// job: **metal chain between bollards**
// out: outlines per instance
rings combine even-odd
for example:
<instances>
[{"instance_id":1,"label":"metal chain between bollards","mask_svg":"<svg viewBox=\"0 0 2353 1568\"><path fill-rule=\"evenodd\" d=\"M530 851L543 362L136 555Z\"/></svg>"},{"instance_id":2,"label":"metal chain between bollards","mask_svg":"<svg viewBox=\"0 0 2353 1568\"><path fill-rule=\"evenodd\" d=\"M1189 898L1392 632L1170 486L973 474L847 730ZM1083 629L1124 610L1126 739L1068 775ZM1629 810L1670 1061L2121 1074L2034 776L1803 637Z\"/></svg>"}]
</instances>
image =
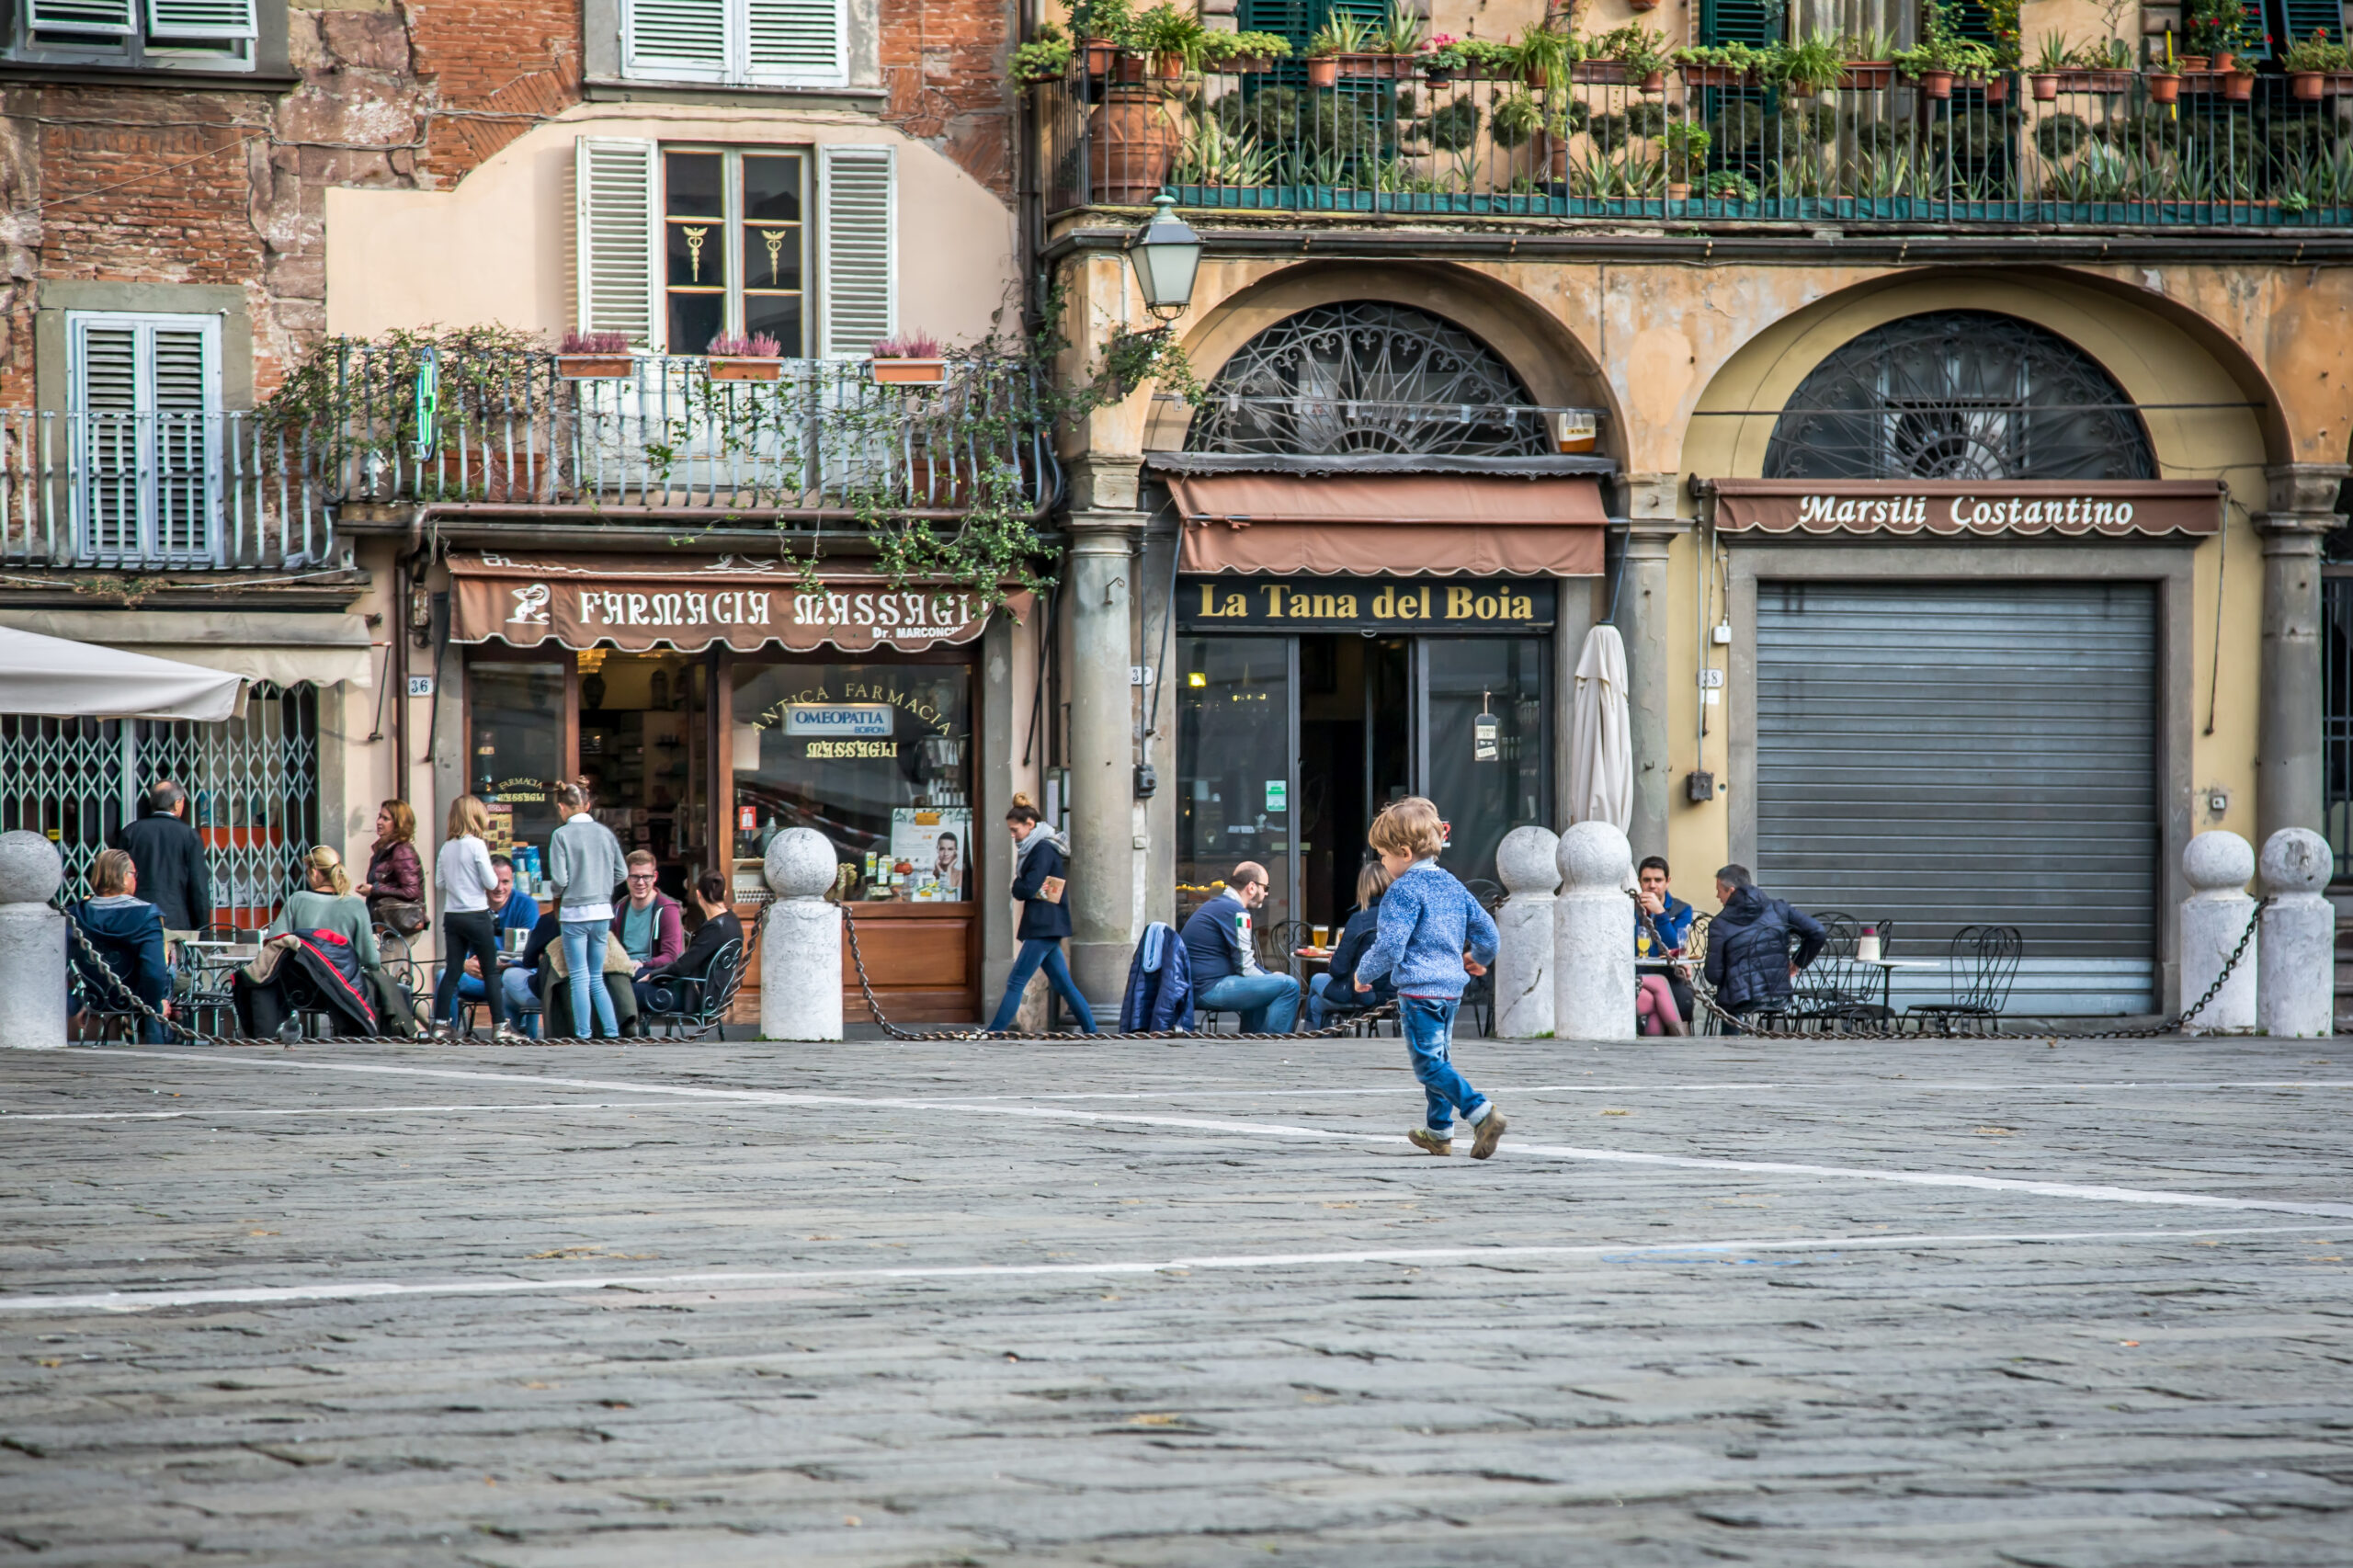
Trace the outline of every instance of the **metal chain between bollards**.
<instances>
[{"instance_id":1,"label":"metal chain between bollards","mask_svg":"<svg viewBox=\"0 0 2353 1568\"><path fill-rule=\"evenodd\" d=\"M1360 1025L1379 1022L1396 1015L1396 1003L1384 1003L1353 1016L1345 1022L1323 1029L1288 1033L1238 1033L1234 1035L1201 1035L1184 1030L1083 1032L1065 1029L1035 1033L996 1033L980 1029L911 1031L891 1023L880 1006L860 951L855 915L847 903L838 904L853 962L865 1002L875 1023L896 1040L934 1041L1000 1039L1089 1040L1094 1041L1126 1040L1285 1040L1341 1038Z\"/></svg>"}]
</instances>

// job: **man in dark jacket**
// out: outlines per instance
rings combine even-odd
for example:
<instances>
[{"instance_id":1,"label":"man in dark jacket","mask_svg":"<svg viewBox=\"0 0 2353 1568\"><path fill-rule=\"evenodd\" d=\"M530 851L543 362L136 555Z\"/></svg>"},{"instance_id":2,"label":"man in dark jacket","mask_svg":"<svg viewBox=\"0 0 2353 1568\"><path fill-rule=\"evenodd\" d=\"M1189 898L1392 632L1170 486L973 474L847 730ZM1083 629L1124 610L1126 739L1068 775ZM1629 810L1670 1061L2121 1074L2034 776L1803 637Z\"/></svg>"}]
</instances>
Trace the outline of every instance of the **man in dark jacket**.
<instances>
[{"instance_id":1,"label":"man in dark jacket","mask_svg":"<svg viewBox=\"0 0 2353 1568\"><path fill-rule=\"evenodd\" d=\"M1733 863L1716 874L1716 892L1722 908L1711 923L1704 968L1719 1005L1732 1014L1744 1015L1781 1003L1791 995L1793 977L1813 960L1828 937L1820 923L1784 901L1768 897L1754 887L1748 869ZM1793 955L1790 948L1793 935L1798 942Z\"/></svg>"},{"instance_id":2,"label":"man in dark jacket","mask_svg":"<svg viewBox=\"0 0 2353 1568\"><path fill-rule=\"evenodd\" d=\"M171 780L159 780L147 791L145 802L150 813L119 830L114 846L131 854L144 900L157 907L167 931L198 931L208 926L212 908L208 858L199 835L184 820L188 801L184 790Z\"/></svg>"},{"instance_id":3,"label":"man in dark jacket","mask_svg":"<svg viewBox=\"0 0 2353 1568\"><path fill-rule=\"evenodd\" d=\"M164 924L153 903L139 898L140 881L132 861L121 848L110 848L98 855L92 875L94 896L74 904L71 914L82 935L71 946L69 1011L79 1023L87 1012L121 1013L132 1011L122 993L127 989L149 1008L167 1017L172 1014ZM165 1044L171 1037L162 1024L143 1017L139 1020L142 1043Z\"/></svg>"}]
</instances>

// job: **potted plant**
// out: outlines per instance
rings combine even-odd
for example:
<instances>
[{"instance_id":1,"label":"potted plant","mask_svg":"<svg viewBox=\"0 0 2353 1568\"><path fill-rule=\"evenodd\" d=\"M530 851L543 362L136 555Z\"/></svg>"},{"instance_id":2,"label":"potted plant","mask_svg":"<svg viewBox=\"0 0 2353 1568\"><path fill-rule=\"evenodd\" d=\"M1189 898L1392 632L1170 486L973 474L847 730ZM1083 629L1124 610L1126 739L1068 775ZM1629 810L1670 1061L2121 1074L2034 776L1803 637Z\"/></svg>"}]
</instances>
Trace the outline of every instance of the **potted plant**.
<instances>
[{"instance_id":1,"label":"potted plant","mask_svg":"<svg viewBox=\"0 0 2353 1568\"><path fill-rule=\"evenodd\" d=\"M1201 40L1206 30L1197 17L1178 9L1170 0L1164 0L1137 17L1134 39L1148 58L1153 74L1162 81L1181 81L1197 62Z\"/></svg>"},{"instance_id":2,"label":"potted plant","mask_svg":"<svg viewBox=\"0 0 2353 1568\"><path fill-rule=\"evenodd\" d=\"M1468 37L1455 40L1450 47L1462 62L1460 72L1466 79L1514 82L1521 79L1518 51L1507 43Z\"/></svg>"},{"instance_id":3,"label":"potted plant","mask_svg":"<svg viewBox=\"0 0 2353 1568\"><path fill-rule=\"evenodd\" d=\"M1709 177L1706 187L1707 197L1721 201L1755 201L1759 195L1757 187L1745 176L1735 170L1720 170Z\"/></svg>"},{"instance_id":4,"label":"potted plant","mask_svg":"<svg viewBox=\"0 0 2353 1568\"><path fill-rule=\"evenodd\" d=\"M1236 74L1264 73L1273 69L1277 62L1291 54L1290 41L1280 35L1258 31L1229 32L1212 30L1204 32L1197 51L1203 67Z\"/></svg>"},{"instance_id":5,"label":"potted plant","mask_svg":"<svg viewBox=\"0 0 2353 1568\"><path fill-rule=\"evenodd\" d=\"M1497 98L1489 113L1490 132L1495 144L1507 150L1516 149L1527 143L1544 124L1542 112L1530 93L1523 88L1510 92Z\"/></svg>"},{"instance_id":6,"label":"potted plant","mask_svg":"<svg viewBox=\"0 0 2353 1568\"><path fill-rule=\"evenodd\" d=\"M780 340L767 335L722 335L710 340L707 349L706 371L712 380L774 381L780 378L782 367Z\"/></svg>"},{"instance_id":7,"label":"potted plant","mask_svg":"<svg viewBox=\"0 0 2353 1568\"><path fill-rule=\"evenodd\" d=\"M1918 47L1896 52L1893 62L1905 77L1918 82L1926 97L1938 100L1949 99L1956 78L1983 83L1995 74L1995 56L1986 46L1960 37L1946 20L1938 0L1926 0L1923 7L1924 40Z\"/></svg>"},{"instance_id":8,"label":"potted plant","mask_svg":"<svg viewBox=\"0 0 2353 1568\"><path fill-rule=\"evenodd\" d=\"M2120 95L2128 90L2134 76L2130 46L2119 37L2080 45L2072 54L2070 68L2063 74L2063 81L2074 90L2109 96Z\"/></svg>"},{"instance_id":9,"label":"potted plant","mask_svg":"<svg viewBox=\"0 0 2353 1568\"><path fill-rule=\"evenodd\" d=\"M2182 84L2180 74L2161 62L2143 74L2150 101L2156 104L2168 105L2177 102Z\"/></svg>"},{"instance_id":10,"label":"potted plant","mask_svg":"<svg viewBox=\"0 0 2353 1568\"><path fill-rule=\"evenodd\" d=\"M1737 41L1719 46L1688 46L1676 50L1674 58L1686 86L1733 88L1746 86L1755 80L1759 63L1767 57L1765 53Z\"/></svg>"},{"instance_id":11,"label":"potted plant","mask_svg":"<svg viewBox=\"0 0 2353 1568\"><path fill-rule=\"evenodd\" d=\"M1665 34L1631 22L1595 40L1595 51L1619 65L1621 80L1636 83L1643 93L1655 95L1664 92L1665 70L1670 62Z\"/></svg>"},{"instance_id":12,"label":"potted plant","mask_svg":"<svg viewBox=\"0 0 2353 1568\"><path fill-rule=\"evenodd\" d=\"M1836 85L1842 90L1883 90L1893 85L1894 44L1892 36L1884 31L1870 30L1845 38L1841 43L1845 68Z\"/></svg>"},{"instance_id":13,"label":"potted plant","mask_svg":"<svg viewBox=\"0 0 2353 1568\"><path fill-rule=\"evenodd\" d=\"M1458 41L1451 35L1437 34L1428 40L1428 46L1418 58L1425 79L1433 85L1446 85L1468 63L1464 55L1455 47Z\"/></svg>"},{"instance_id":14,"label":"potted plant","mask_svg":"<svg viewBox=\"0 0 2353 1568\"><path fill-rule=\"evenodd\" d=\"M2072 66L2073 57L2071 47L2063 34L2044 33L2040 40L2037 62L2029 76L2033 97L2039 102L2054 102L2063 75Z\"/></svg>"},{"instance_id":15,"label":"potted plant","mask_svg":"<svg viewBox=\"0 0 2353 1568\"><path fill-rule=\"evenodd\" d=\"M1074 54L1071 40L1055 23L1040 22L1034 39L1018 46L1014 51L1010 68L1016 80L1028 85L1061 80L1068 72Z\"/></svg>"},{"instance_id":16,"label":"potted plant","mask_svg":"<svg viewBox=\"0 0 2353 1568\"><path fill-rule=\"evenodd\" d=\"M1661 138L1666 162L1668 199L1678 202L1688 201L1694 176L1704 174L1707 157L1712 143L1712 136L1703 126L1687 121L1671 121L1664 128Z\"/></svg>"},{"instance_id":17,"label":"potted plant","mask_svg":"<svg viewBox=\"0 0 2353 1568\"><path fill-rule=\"evenodd\" d=\"M1572 79L1584 54L1584 41L1574 34L1548 28L1537 28L1526 33L1511 48L1520 76L1529 87L1541 90Z\"/></svg>"},{"instance_id":18,"label":"potted plant","mask_svg":"<svg viewBox=\"0 0 2353 1568\"><path fill-rule=\"evenodd\" d=\"M897 335L876 342L870 350L870 373L877 384L937 384L945 381L946 362L938 341L921 331L904 331Z\"/></svg>"},{"instance_id":19,"label":"potted plant","mask_svg":"<svg viewBox=\"0 0 2353 1568\"><path fill-rule=\"evenodd\" d=\"M2244 61L2234 60L2232 67L2226 72L2217 72L2223 97L2228 101L2245 102L2251 99L2255 73L2253 65Z\"/></svg>"},{"instance_id":20,"label":"potted plant","mask_svg":"<svg viewBox=\"0 0 2353 1568\"><path fill-rule=\"evenodd\" d=\"M1075 38L1084 41L1086 73L1095 76L1108 76L1119 71L1125 77L1125 67L1132 65L1140 74L1141 61L1134 58L1136 18L1131 0L1075 0L1071 8L1071 28Z\"/></svg>"},{"instance_id":21,"label":"potted plant","mask_svg":"<svg viewBox=\"0 0 2353 1568\"><path fill-rule=\"evenodd\" d=\"M2291 44L2281 56L2281 69L2288 75L2291 98L2314 102L2330 95L2337 85L2333 77L2353 68L2353 54L2344 46L2329 42L2325 29L2316 27L2309 38Z\"/></svg>"},{"instance_id":22,"label":"potted plant","mask_svg":"<svg viewBox=\"0 0 2353 1568\"><path fill-rule=\"evenodd\" d=\"M2244 0L2185 0L2182 14L2182 54L2178 63L2184 74L2196 71L2229 72L2230 65L2213 57L2233 55L2236 51L2240 28L2244 25Z\"/></svg>"},{"instance_id":23,"label":"potted plant","mask_svg":"<svg viewBox=\"0 0 2353 1568\"><path fill-rule=\"evenodd\" d=\"M1846 73L1845 52L1838 40L1826 34L1813 31L1801 40L1782 41L1768 51L1759 73L1762 81L1789 88L1799 97L1815 97L1836 85Z\"/></svg>"},{"instance_id":24,"label":"potted plant","mask_svg":"<svg viewBox=\"0 0 2353 1568\"><path fill-rule=\"evenodd\" d=\"M575 328L565 331L557 349L558 374L571 380L625 378L632 374L634 365L626 334L616 331L591 331Z\"/></svg>"},{"instance_id":25,"label":"potted plant","mask_svg":"<svg viewBox=\"0 0 2353 1568\"><path fill-rule=\"evenodd\" d=\"M1313 87L1330 87L1336 85L1342 57L1361 55L1366 50L1367 33L1361 23L1350 14L1334 11L1310 40L1306 68L1308 84Z\"/></svg>"}]
</instances>

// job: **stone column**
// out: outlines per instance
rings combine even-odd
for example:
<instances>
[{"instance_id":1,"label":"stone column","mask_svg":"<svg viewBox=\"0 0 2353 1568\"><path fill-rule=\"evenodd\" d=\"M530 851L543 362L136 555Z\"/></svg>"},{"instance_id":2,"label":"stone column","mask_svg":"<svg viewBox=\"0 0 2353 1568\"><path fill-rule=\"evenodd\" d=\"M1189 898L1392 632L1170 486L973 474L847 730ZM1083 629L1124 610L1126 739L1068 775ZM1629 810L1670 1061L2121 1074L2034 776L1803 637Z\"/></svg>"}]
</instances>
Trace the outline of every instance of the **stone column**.
<instances>
[{"instance_id":1,"label":"stone column","mask_svg":"<svg viewBox=\"0 0 2353 1568\"><path fill-rule=\"evenodd\" d=\"M2336 910L2325 894L2335 861L2328 841L2310 829L2288 828L2272 835L2264 845L2260 858L2261 887L2271 902L2263 914L2259 934L2258 1019L2263 1034L2280 1037L2324 1038L2333 1035Z\"/></svg>"},{"instance_id":2,"label":"stone column","mask_svg":"<svg viewBox=\"0 0 2353 1568\"><path fill-rule=\"evenodd\" d=\"M1134 705L1129 673L1132 664L1136 562L1146 518L1136 506L1137 466L1088 462L1074 477L1067 578L1071 636L1067 666L1070 704L1070 901L1074 929L1069 959L1074 980L1097 1011L1116 1010L1134 937L1135 853L1133 819Z\"/></svg>"},{"instance_id":3,"label":"stone column","mask_svg":"<svg viewBox=\"0 0 2353 1568\"><path fill-rule=\"evenodd\" d=\"M2187 1009L2206 993L2238 944L2255 913L2257 902L2244 892L2256 869L2256 856L2248 841L2226 830L2211 830L2194 835L2183 855L2184 876L2193 891L2182 903L2179 920L2181 1005ZM2188 1034L2252 1033L2257 1022L2257 977L2260 961L2258 933L2220 992L2185 1028Z\"/></svg>"},{"instance_id":4,"label":"stone column","mask_svg":"<svg viewBox=\"0 0 2353 1568\"><path fill-rule=\"evenodd\" d=\"M0 1046L25 1049L60 1049L67 1045L67 926L64 916L49 903L64 878L58 848L44 835L19 830L0 834Z\"/></svg>"},{"instance_id":5,"label":"stone column","mask_svg":"<svg viewBox=\"0 0 2353 1568\"><path fill-rule=\"evenodd\" d=\"M1574 824L1560 838L1556 859L1563 881L1554 905L1555 940L1553 963L1555 1038L1564 1040L1629 1040L1635 1032L1632 904L1627 891L1632 881L1632 860L1627 837L1608 822L1589 821Z\"/></svg>"},{"instance_id":6,"label":"stone column","mask_svg":"<svg viewBox=\"0 0 2353 1568\"><path fill-rule=\"evenodd\" d=\"M839 866L831 842L814 829L795 827L772 838L765 858L764 875L775 899L769 908L761 942L761 1037L767 1040L835 1041L844 1039L842 909L823 897L835 884Z\"/></svg>"},{"instance_id":7,"label":"stone column","mask_svg":"<svg viewBox=\"0 0 2353 1568\"><path fill-rule=\"evenodd\" d=\"M1494 975L1494 1033L1506 1039L1550 1038L1554 1032L1554 995L1552 965L1555 938L1555 893L1561 876L1557 862L1559 836L1540 826L1526 825L1509 831L1496 851L1498 873L1509 895L1496 914L1500 942Z\"/></svg>"},{"instance_id":8,"label":"stone column","mask_svg":"<svg viewBox=\"0 0 2353 1568\"><path fill-rule=\"evenodd\" d=\"M1626 646L1629 669L1630 727L1634 773L1633 807L1628 839L1640 855L1665 854L1671 794L1668 552L1674 539L1690 529L1691 520L1678 516L1678 473L1634 473L1622 479L1629 517L1622 577L1617 585L1616 622Z\"/></svg>"},{"instance_id":9,"label":"stone column","mask_svg":"<svg viewBox=\"0 0 2353 1568\"><path fill-rule=\"evenodd\" d=\"M2262 614L2256 814L2258 836L2266 840L2286 827L2319 830L2324 826L2322 741L2324 723L2320 636L2320 550L2323 537L2345 520L2335 509L2337 489L2350 470L2344 464L2288 464L2267 468L2270 507L2254 519L2263 543L2265 568Z\"/></svg>"}]
</instances>

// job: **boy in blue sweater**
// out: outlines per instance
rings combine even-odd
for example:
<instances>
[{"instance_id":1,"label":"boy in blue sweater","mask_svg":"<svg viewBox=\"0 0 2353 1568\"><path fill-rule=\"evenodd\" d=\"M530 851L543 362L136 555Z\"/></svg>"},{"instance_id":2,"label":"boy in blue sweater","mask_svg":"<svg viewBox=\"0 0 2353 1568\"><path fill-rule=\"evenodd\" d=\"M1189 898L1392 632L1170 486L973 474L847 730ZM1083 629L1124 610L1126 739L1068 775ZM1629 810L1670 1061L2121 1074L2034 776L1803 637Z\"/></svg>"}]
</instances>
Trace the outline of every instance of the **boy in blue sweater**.
<instances>
[{"instance_id":1,"label":"boy in blue sweater","mask_svg":"<svg viewBox=\"0 0 2353 1568\"><path fill-rule=\"evenodd\" d=\"M1356 968L1355 989L1363 994L1385 975L1392 976L1414 1071L1427 1091L1427 1124L1408 1132L1413 1144L1434 1155L1450 1155L1453 1112L1459 1110L1475 1130L1472 1158L1488 1159L1506 1128L1506 1119L1450 1063L1451 1027L1470 974L1482 974L1496 956L1499 938L1495 925L1458 880L1436 863L1445 840L1437 809L1427 798L1408 797L1390 804L1375 819L1368 837L1393 881L1381 901L1377 937Z\"/></svg>"}]
</instances>

